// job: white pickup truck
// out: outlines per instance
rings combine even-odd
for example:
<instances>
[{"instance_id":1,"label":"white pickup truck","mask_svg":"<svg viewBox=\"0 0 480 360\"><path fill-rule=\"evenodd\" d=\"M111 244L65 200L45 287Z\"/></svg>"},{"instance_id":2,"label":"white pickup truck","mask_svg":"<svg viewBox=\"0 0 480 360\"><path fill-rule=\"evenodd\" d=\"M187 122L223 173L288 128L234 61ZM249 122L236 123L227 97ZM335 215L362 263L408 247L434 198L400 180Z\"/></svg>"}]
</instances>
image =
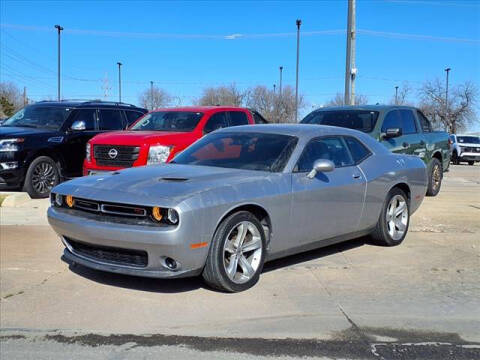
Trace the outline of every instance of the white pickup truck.
<instances>
[{"instance_id":1,"label":"white pickup truck","mask_svg":"<svg viewBox=\"0 0 480 360\"><path fill-rule=\"evenodd\" d=\"M451 159L454 164L460 164L460 162L468 162L469 165L474 165L475 162L480 162L480 137L472 135L457 135L453 134L449 136L452 144L452 154Z\"/></svg>"}]
</instances>

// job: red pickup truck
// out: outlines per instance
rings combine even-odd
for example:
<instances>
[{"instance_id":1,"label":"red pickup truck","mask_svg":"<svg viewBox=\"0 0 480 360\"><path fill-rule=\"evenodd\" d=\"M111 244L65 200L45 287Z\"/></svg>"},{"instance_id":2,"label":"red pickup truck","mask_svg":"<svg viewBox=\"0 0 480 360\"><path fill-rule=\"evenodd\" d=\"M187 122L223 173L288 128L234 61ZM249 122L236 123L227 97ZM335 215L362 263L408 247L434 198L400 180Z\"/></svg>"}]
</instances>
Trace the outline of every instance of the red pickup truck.
<instances>
[{"instance_id":1,"label":"red pickup truck","mask_svg":"<svg viewBox=\"0 0 480 360\"><path fill-rule=\"evenodd\" d=\"M83 170L83 175L87 175L116 170L129 167L158 164L170 161L175 154L183 150L204 135L217 129L226 127L251 124L266 123L265 119L256 111L245 108L218 106L189 107L157 109L145 115L131 125L127 131L120 131L104 133L93 137L87 144Z\"/></svg>"}]
</instances>

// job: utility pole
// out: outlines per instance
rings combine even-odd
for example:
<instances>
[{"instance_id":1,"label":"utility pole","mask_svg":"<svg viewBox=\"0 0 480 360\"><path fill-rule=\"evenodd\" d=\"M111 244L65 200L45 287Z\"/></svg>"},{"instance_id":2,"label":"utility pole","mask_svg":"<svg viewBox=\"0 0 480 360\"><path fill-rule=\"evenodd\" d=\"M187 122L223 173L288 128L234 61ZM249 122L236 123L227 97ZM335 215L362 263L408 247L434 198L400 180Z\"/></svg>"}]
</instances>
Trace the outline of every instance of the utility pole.
<instances>
[{"instance_id":1,"label":"utility pole","mask_svg":"<svg viewBox=\"0 0 480 360\"><path fill-rule=\"evenodd\" d=\"M154 106L154 102L153 85L153 81L150 81L150 88L151 104L151 110L153 110Z\"/></svg>"},{"instance_id":2,"label":"utility pole","mask_svg":"<svg viewBox=\"0 0 480 360\"><path fill-rule=\"evenodd\" d=\"M118 73L119 89L119 102L121 102L121 68L122 64L121 62L117 62L118 68Z\"/></svg>"},{"instance_id":3,"label":"utility pole","mask_svg":"<svg viewBox=\"0 0 480 360\"><path fill-rule=\"evenodd\" d=\"M282 94L282 78L283 66L280 66L279 69L279 95L281 98Z\"/></svg>"},{"instance_id":4,"label":"utility pole","mask_svg":"<svg viewBox=\"0 0 480 360\"><path fill-rule=\"evenodd\" d=\"M296 81L295 102L295 123L299 122L298 121L298 87L299 67L299 52L300 32L301 20L297 18L296 22L297 30L297 44L296 65Z\"/></svg>"},{"instance_id":5,"label":"utility pole","mask_svg":"<svg viewBox=\"0 0 480 360\"><path fill-rule=\"evenodd\" d=\"M61 99L61 82L60 77L61 71L60 63L61 65L61 40L60 42L61 36L61 31L65 29L63 27L59 25L55 25L54 28L56 28L58 33L58 81L58 101L62 100Z\"/></svg>"},{"instance_id":6,"label":"utility pole","mask_svg":"<svg viewBox=\"0 0 480 360\"><path fill-rule=\"evenodd\" d=\"M446 75L446 84L445 103L445 118L447 121L448 124L448 114L449 110L448 105L448 97L449 79L449 73L451 69L449 67L445 69ZM456 130L453 126L450 130L453 132L451 133L456 133Z\"/></svg>"},{"instance_id":7,"label":"utility pole","mask_svg":"<svg viewBox=\"0 0 480 360\"><path fill-rule=\"evenodd\" d=\"M356 52L355 45L355 6L356 0L348 0L348 7L347 30L346 64L345 73L345 88L344 101L346 105L354 105L355 101L355 78L356 74L355 61L355 56Z\"/></svg>"},{"instance_id":8,"label":"utility pole","mask_svg":"<svg viewBox=\"0 0 480 360\"><path fill-rule=\"evenodd\" d=\"M276 84L273 84L273 92L275 95L276 91Z\"/></svg>"},{"instance_id":9,"label":"utility pole","mask_svg":"<svg viewBox=\"0 0 480 360\"><path fill-rule=\"evenodd\" d=\"M398 105L398 90L399 86L395 86L395 105Z\"/></svg>"},{"instance_id":10,"label":"utility pole","mask_svg":"<svg viewBox=\"0 0 480 360\"><path fill-rule=\"evenodd\" d=\"M24 86L23 95L23 102L24 106L26 106L28 102L27 99L27 95L26 86Z\"/></svg>"}]
</instances>

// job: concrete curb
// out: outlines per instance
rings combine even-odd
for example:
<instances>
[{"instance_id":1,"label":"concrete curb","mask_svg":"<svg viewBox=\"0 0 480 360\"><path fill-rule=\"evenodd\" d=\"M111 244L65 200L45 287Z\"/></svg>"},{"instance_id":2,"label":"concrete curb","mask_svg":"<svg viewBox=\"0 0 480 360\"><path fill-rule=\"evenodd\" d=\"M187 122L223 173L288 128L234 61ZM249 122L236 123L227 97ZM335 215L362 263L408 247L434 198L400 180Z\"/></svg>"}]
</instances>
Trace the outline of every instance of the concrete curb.
<instances>
[{"instance_id":1,"label":"concrete curb","mask_svg":"<svg viewBox=\"0 0 480 360\"><path fill-rule=\"evenodd\" d=\"M26 202L31 200L30 196L26 193L22 192L10 193L0 192L0 195L7 195L3 201L0 206L3 207L16 207Z\"/></svg>"}]
</instances>

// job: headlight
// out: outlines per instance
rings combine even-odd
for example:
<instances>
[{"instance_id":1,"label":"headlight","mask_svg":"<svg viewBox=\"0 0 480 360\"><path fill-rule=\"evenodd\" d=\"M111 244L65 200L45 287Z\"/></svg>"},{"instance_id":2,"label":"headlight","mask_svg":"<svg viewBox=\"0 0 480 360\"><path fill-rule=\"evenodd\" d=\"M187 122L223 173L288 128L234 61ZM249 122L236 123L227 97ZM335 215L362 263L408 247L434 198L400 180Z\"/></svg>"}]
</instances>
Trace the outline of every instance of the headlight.
<instances>
[{"instance_id":1,"label":"headlight","mask_svg":"<svg viewBox=\"0 0 480 360\"><path fill-rule=\"evenodd\" d=\"M176 224L178 223L179 219L178 213L176 210L169 208L167 213L167 217L168 221L175 225Z\"/></svg>"},{"instance_id":2,"label":"headlight","mask_svg":"<svg viewBox=\"0 0 480 360\"><path fill-rule=\"evenodd\" d=\"M4 139L0 140L0 152L15 151L19 151L19 144L24 142L24 138L12 138L10 139Z\"/></svg>"},{"instance_id":3,"label":"headlight","mask_svg":"<svg viewBox=\"0 0 480 360\"><path fill-rule=\"evenodd\" d=\"M156 146L150 146L147 163L147 165L150 165L164 163L166 162L169 156L171 151L171 146L158 145Z\"/></svg>"},{"instance_id":4,"label":"headlight","mask_svg":"<svg viewBox=\"0 0 480 360\"><path fill-rule=\"evenodd\" d=\"M90 161L91 159L91 145L92 144L88 143L86 145L86 157L87 161Z\"/></svg>"},{"instance_id":5,"label":"headlight","mask_svg":"<svg viewBox=\"0 0 480 360\"><path fill-rule=\"evenodd\" d=\"M156 207L157 206L153 207L151 213L151 217L154 221L168 224L173 225L177 225L179 222L179 215L177 211L171 208L164 208Z\"/></svg>"},{"instance_id":6,"label":"headlight","mask_svg":"<svg viewBox=\"0 0 480 360\"><path fill-rule=\"evenodd\" d=\"M63 196L59 194L55 194L55 204L60 207L63 205Z\"/></svg>"}]
</instances>

